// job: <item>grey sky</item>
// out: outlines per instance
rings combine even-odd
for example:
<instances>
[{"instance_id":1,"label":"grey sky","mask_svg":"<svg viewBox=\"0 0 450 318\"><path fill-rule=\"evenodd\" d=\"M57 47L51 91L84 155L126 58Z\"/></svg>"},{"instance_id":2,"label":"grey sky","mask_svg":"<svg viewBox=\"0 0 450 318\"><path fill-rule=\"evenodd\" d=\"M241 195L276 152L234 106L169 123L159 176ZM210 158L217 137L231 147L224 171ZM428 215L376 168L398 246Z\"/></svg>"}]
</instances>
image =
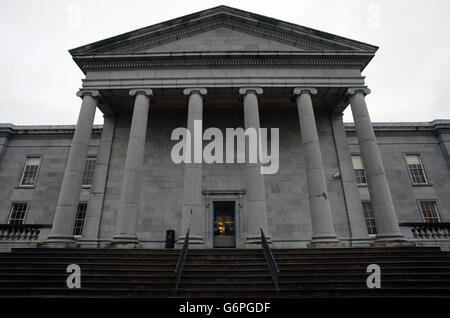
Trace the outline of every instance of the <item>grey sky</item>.
<instances>
[{"instance_id":1,"label":"grey sky","mask_svg":"<svg viewBox=\"0 0 450 318\"><path fill-rule=\"evenodd\" d=\"M72 48L191 13L223 4L379 46L380 50L364 72L367 84L372 91L367 100L373 121L427 121L440 118L450 118L449 96L450 82L448 75L450 68L450 18L450 1L445 0L411 1L331 1L300 1L261 1L202 1L96 0L40 0L1 0L0 5L0 36L2 43L0 54L0 122L8 122L16 124L75 124L81 102L75 93L81 85L83 74L72 60L68 51ZM348 108L344 117L347 122L353 120ZM101 114L97 112L96 123L102 123Z\"/></svg>"}]
</instances>

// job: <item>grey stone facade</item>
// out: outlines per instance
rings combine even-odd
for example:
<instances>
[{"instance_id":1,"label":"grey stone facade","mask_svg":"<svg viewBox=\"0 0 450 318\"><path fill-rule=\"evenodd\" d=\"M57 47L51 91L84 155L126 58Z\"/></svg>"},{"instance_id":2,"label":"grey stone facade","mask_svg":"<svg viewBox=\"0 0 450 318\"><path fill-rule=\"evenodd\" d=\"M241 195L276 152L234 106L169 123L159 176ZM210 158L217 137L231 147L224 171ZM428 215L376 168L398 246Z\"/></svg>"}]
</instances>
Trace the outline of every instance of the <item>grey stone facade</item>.
<instances>
[{"instance_id":1,"label":"grey stone facade","mask_svg":"<svg viewBox=\"0 0 450 318\"><path fill-rule=\"evenodd\" d=\"M417 222L424 222L423 217L419 208L418 200L436 200L440 216L441 222L449 222L450 214L450 199L448 195L450 187L448 180L450 173L448 162L448 150L444 145L444 140L449 139L449 120L436 120L429 123L384 123L376 124L377 140L383 159L397 215L400 223ZM414 185L408 171L405 158L406 154L419 154L429 181L427 185ZM348 142L351 153L359 154L359 148L355 139L353 126L347 125ZM361 200L370 200L367 187L359 187ZM403 227L404 232L410 235L408 227Z\"/></svg>"},{"instance_id":2,"label":"grey stone facade","mask_svg":"<svg viewBox=\"0 0 450 318\"><path fill-rule=\"evenodd\" d=\"M86 76L78 95L83 100L76 127L21 127L5 124L0 127L0 222L8 223L12 203L29 202L23 223L46 224L36 242L27 243L20 237L15 243L1 233L0 245L37 244L52 246L164 248L166 230L174 229L180 243L189 229L193 248L214 248L214 201L233 201L234 248L252 248L260 243L259 228L275 247L325 247L381 245L407 245L414 241L424 244L448 244L448 228L438 233L428 227L428 235L411 231L424 224L417 200L432 200L436 202L442 225L449 221L450 122L371 124L364 96L369 93L362 74L378 47L236 9L220 6L70 50L74 60ZM195 119L203 119L203 130L213 126L220 129L258 127L279 129L279 169L276 174L259 175L259 163L213 164L175 164L171 157L171 132L177 127L192 127ZM425 185L412 185L405 158L409 154L420 155L429 182ZM34 187L22 188L19 184L27 156L42 157ZM92 154L97 158L91 188L80 188L86 158ZM377 224L377 237L369 236L361 202L370 200L373 206L373 216ZM351 155L361 155L367 177L367 186L357 186ZM79 201L88 203L81 237L74 237L73 230ZM356 126L342 123L342 112L350 105ZM104 128L92 126L96 107L105 115Z\"/></svg>"},{"instance_id":3,"label":"grey stone facade","mask_svg":"<svg viewBox=\"0 0 450 318\"><path fill-rule=\"evenodd\" d=\"M450 172L446 160L448 154L440 141L450 136L450 120L436 120L429 123L373 123L377 138L398 218L400 223L423 222L417 200L437 200L441 222L448 222L450 218L449 206ZM29 202L30 206L24 223L48 224L52 222L74 126L16 126L3 123L0 127L1 138L8 141L2 152L2 162L0 167L1 201L0 217L2 224L7 222L12 202ZM183 182L183 166L172 162L170 156L171 145L170 134L174 128L182 126L186 119L186 111L181 110L154 110L150 115L143 174L138 226L138 237L145 247L164 248L165 230L173 229L180 234ZM278 247L303 247L310 241L312 233L300 132L294 105L280 112L269 109L261 111L261 127L280 127L280 168L277 174L265 176L265 181L269 229L272 236L273 244ZM116 122L99 230L99 246L103 246L110 241L114 233L129 130L130 115L124 115ZM335 229L339 239L350 245L348 206L345 199L342 179L332 177L338 172L343 173L337 159L335 139L329 116L319 116L317 123ZM203 175L204 190L219 197L237 198L241 204L239 219L239 246L243 245L246 228L245 205L245 194L222 194L227 191L233 193L246 188L246 183L243 164L204 164ZM231 112L224 110L205 113L205 128L212 126L234 127L242 125L242 113L236 110ZM416 186L412 184L404 156L409 153L420 154L425 169L430 181L430 185ZM29 189L19 187L20 178L27 155L39 155L43 157L35 187ZM346 138L349 154L360 154L353 124L345 124ZM94 129L88 154L96 155L101 134L101 125ZM207 206L209 194L204 194L205 229L210 242L212 233L209 226L211 205ZM367 186L359 186L359 200L370 200ZM79 201L89 201L90 189L83 189ZM434 244L447 244L441 240L434 240ZM408 235L410 227L401 227ZM12 242L0 241L4 245Z\"/></svg>"}]
</instances>

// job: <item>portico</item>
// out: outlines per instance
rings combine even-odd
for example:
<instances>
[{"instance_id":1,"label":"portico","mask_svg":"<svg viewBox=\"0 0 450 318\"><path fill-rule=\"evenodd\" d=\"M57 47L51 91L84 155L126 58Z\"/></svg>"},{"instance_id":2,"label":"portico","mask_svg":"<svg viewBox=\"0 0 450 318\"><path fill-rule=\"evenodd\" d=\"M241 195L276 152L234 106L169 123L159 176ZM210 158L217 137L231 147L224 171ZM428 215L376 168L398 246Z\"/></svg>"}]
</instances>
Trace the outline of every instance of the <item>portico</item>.
<instances>
[{"instance_id":1,"label":"portico","mask_svg":"<svg viewBox=\"0 0 450 318\"><path fill-rule=\"evenodd\" d=\"M264 19L257 15L226 7L212 9L71 50L74 60L86 75L80 94L82 105L47 246L72 246L78 244L72 234L79 200L82 176L95 112L97 105L114 121L114 134L102 139L109 158L100 162L107 172L96 174L98 184L102 185L100 204L88 203L88 217L98 220L94 229L89 230L89 240L113 248L158 247L165 229L175 229L180 243L189 229L190 246L200 248L213 247L214 238L211 231L214 225L209 213L211 202L226 202L226 198L211 199L207 197L216 193L235 195L234 203L239 215L233 218L236 246L252 248L260 244L260 228L264 231L266 238L276 246L338 247L351 244L352 240L370 244L360 202L355 201L357 187L352 183L337 143L336 130L342 123L341 113L349 104L353 114L379 233L376 242L385 245L402 244L404 239L399 227L383 165L370 120L364 97L369 91L361 73L375 54L376 47L284 22ZM237 164L205 163L192 152L190 162L177 165L170 160L170 131L177 127L186 127L194 137L194 121L202 120L202 131L208 127L280 128L280 171L272 176L261 174L261 162ZM203 141L191 138L192 149L203 146ZM223 204L223 216L228 220L228 204ZM341 181L331 178L336 172L346 179Z\"/></svg>"}]
</instances>

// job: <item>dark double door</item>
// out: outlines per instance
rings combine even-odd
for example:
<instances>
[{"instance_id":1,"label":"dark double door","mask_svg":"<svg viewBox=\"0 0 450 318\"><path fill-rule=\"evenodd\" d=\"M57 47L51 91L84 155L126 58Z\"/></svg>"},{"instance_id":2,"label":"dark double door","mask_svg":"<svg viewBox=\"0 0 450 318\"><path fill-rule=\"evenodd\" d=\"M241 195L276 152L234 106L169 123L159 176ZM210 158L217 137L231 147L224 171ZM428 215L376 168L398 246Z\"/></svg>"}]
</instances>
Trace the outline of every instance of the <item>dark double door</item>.
<instances>
[{"instance_id":1,"label":"dark double door","mask_svg":"<svg viewBox=\"0 0 450 318\"><path fill-rule=\"evenodd\" d=\"M236 247L236 225L235 218L236 212L235 201L213 201L213 244L214 248L232 248Z\"/></svg>"}]
</instances>

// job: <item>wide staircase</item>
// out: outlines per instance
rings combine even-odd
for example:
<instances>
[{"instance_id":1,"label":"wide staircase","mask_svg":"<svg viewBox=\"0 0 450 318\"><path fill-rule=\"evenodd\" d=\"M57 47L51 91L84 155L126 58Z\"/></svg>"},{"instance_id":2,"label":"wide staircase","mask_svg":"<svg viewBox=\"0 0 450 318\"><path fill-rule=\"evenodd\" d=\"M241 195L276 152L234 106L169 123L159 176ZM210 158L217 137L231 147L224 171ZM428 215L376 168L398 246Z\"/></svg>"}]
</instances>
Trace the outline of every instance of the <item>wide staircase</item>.
<instances>
[{"instance_id":1,"label":"wide staircase","mask_svg":"<svg viewBox=\"0 0 450 318\"><path fill-rule=\"evenodd\" d=\"M0 298L5 297L404 297L431 296L450 297L450 253L434 248L405 247L401 248L345 248L323 249L276 249L271 250L279 269L279 287L276 291L264 253L258 249L226 249L188 250L178 290L175 292L175 271L180 251L171 249L157 250L136 249L132 250L104 249L63 249L23 248L0 254ZM368 264L378 264L381 268L381 289L369 289L365 282L369 275L366 271ZM77 264L81 270L81 288L69 289L65 283L69 275L66 271L69 264Z\"/></svg>"}]
</instances>

